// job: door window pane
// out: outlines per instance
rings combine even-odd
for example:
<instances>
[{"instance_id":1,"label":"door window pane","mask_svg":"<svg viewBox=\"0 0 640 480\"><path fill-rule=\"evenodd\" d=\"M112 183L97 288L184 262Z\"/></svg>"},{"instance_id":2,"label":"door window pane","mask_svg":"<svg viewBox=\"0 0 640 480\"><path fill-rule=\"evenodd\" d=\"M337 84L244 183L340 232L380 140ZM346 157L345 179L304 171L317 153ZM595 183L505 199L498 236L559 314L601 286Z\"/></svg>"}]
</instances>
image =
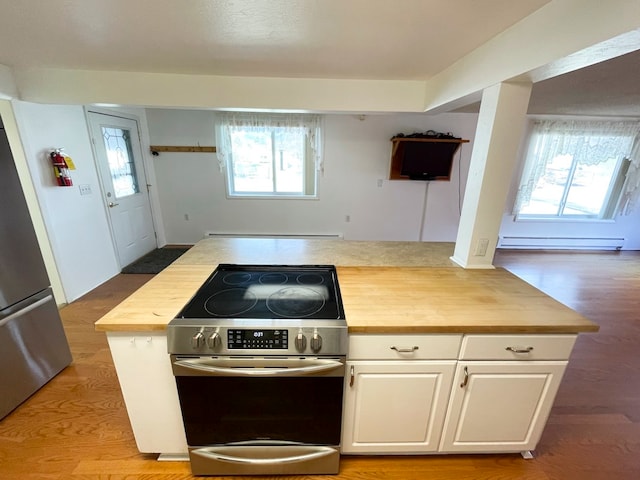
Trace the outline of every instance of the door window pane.
<instances>
[{"instance_id":1,"label":"door window pane","mask_svg":"<svg viewBox=\"0 0 640 480\"><path fill-rule=\"evenodd\" d=\"M133 155L129 131L122 128L102 127L103 138L113 185L115 198L120 198L136 194L140 192Z\"/></svg>"}]
</instances>

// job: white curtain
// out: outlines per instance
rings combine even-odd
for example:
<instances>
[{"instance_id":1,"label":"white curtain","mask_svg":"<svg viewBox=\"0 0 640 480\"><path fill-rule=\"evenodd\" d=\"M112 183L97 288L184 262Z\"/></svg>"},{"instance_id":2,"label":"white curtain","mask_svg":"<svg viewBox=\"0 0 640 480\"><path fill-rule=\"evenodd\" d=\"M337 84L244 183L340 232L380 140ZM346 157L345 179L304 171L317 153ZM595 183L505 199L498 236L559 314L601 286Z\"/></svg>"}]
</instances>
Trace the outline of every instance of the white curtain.
<instances>
[{"instance_id":1,"label":"white curtain","mask_svg":"<svg viewBox=\"0 0 640 480\"><path fill-rule=\"evenodd\" d=\"M640 141L638 136L640 131L640 123L627 121L535 120L529 140L526 161L514 208L515 215L528 204L536 184L545 171L547 163L559 155L572 154L573 158L584 164L595 165L613 158L619 159L626 158L631 162L623 194L624 208L620 208L620 213L629 214L640 192ZM630 182L630 174L636 178Z\"/></svg>"},{"instance_id":2,"label":"white curtain","mask_svg":"<svg viewBox=\"0 0 640 480\"><path fill-rule=\"evenodd\" d=\"M290 134L298 136L301 128L306 134L316 170L322 171L322 160L321 115L305 114L242 112L218 112L216 116L216 149L220 170L224 169L231 159L231 134L235 128L257 132L271 131L275 127L279 128L279 133L285 135Z\"/></svg>"},{"instance_id":3,"label":"white curtain","mask_svg":"<svg viewBox=\"0 0 640 480\"><path fill-rule=\"evenodd\" d=\"M626 176L626 180L623 189L619 209L619 213L623 215L629 215L634 209L640 196L640 133L635 138L631 153L627 158L629 159L630 163Z\"/></svg>"}]
</instances>

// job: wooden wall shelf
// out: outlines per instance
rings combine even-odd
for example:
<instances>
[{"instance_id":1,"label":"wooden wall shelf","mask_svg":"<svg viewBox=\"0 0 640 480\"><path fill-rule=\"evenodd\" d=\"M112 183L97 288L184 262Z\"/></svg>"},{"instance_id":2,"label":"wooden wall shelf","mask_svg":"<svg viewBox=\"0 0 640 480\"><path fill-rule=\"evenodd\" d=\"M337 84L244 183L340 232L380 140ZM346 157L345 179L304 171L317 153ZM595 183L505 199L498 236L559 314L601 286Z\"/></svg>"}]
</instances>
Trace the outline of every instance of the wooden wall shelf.
<instances>
[{"instance_id":1,"label":"wooden wall shelf","mask_svg":"<svg viewBox=\"0 0 640 480\"><path fill-rule=\"evenodd\" d=\"M151 145L150 150L154 155L160 152L166 152L189 153L216 153L216 146L163 146Z\"/></svg>"}]
</instances>

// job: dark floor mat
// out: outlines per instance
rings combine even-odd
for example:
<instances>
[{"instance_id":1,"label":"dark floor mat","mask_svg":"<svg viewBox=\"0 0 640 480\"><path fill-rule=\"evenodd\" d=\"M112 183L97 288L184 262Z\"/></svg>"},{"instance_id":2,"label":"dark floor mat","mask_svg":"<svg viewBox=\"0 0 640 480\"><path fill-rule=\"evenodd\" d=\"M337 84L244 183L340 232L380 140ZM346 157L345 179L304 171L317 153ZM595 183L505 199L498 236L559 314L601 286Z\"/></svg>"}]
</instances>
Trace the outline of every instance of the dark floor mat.
<instances>
[{"instance_id":1,"label":"dark floor mat","mask_svg":"<svg viewBox=\"0 0 640 480\"><path fill-rule=\"evenodd\" d=\"M123 268L121 273L126 274L155 274L160 272L178 258L190 248L188 247L172 247L168 248L162 248L154 250L131 264Z\"/></svg>"}]
</instances>

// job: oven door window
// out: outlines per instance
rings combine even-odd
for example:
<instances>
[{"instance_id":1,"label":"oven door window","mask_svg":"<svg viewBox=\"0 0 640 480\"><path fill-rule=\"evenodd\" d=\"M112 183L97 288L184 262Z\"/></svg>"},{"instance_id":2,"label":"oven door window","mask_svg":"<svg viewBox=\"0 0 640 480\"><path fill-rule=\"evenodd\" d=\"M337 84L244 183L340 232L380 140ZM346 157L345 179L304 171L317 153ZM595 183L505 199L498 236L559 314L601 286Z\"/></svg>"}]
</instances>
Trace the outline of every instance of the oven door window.
<instances>
[{"instance_id":1,"label":"oven door window","mask_svg":"<svg viewBox=\"0 0 640 480\"><path fill-rule=\"evenodd\" d=\"M343 377L281 377L259 378L196 376L177 376L176 380L188 444L194 446L256 441L284 441L318 445L340 445L343 386Z\"/></svg>"}]
</instances>

